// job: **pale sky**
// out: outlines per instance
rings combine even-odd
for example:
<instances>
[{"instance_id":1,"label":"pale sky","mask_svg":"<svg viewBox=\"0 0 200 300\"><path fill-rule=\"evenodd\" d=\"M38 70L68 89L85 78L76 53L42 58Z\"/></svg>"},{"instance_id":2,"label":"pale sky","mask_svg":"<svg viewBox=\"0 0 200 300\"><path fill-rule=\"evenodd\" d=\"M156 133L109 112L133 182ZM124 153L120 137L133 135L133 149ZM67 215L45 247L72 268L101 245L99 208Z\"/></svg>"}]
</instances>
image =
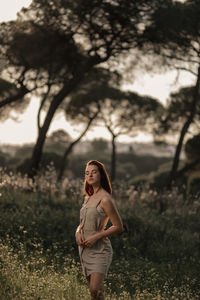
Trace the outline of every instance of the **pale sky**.
<instances>
[{"instance_id":1,"label":"pale sky","mask_svg":"<svg viewBox=\"0 0 200 300\"><path fill-rule=\"evenodd\" d=\"M38 99L32 99L31 103L27 110L24 114L18 116L18 123L10 119L3 123L0 123L0 144L19 144L35 142L37 135L36 119L39 102ZM171 90L174 91L180 86L188 85L192 83L193 77L183 72L179 78L179 82L175 84L176 72L170 72L164 75L156 75L152 76L147 74L134 81L133 85L132 83L125 87L142 95L148 95L160 99L164 104ZM23 6L25 7L30 6L31 0L0 0L0 22L16 19L16 14ZM55 117L48 132L49 135L53 131L59 129L64 129L69 132L71 136L75 138L79 135L79 127L75 128L70 126L62 115ZM85 137L84 139L89 139L102 137L110 140L110 136L106 129L102 128L93 128ZM147 136L141 134L137 137L133 139L136 141L147 141L151 139ZM124 142L134 140L121 135L118 140Z\"/></svg>"},{"instance_id":2,"label":"pale sky","mask_svg":"<svg viewBox=\"0 0 200 300\"><path fill-rule=\"evenodd\" d=\"M23 7L26 7L30 5L31 1L32 0L1 0L0 3L0 21L7 21L16 19L16 15L19 10Z\"/></svg>"}]
</instances>

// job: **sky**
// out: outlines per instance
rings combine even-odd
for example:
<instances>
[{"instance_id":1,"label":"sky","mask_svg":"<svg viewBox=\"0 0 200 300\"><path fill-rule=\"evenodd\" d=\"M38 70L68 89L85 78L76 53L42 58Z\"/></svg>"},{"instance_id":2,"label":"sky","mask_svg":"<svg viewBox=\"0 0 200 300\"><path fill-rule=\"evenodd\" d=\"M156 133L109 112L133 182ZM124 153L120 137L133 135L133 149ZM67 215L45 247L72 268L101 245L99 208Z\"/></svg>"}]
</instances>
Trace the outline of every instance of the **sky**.
<instances>
[{"instance_id":1,"label":"sky","mask_svg":"<svg viewBox=\"0 0 200 300\"><path fill-rule=\"evenodd\" d=\"M32 0L1 0L0 3L0 21L7 21L16 19L16 14L22 7L26 7L30 5L31 1Z\"/></svg>"},{"instance_id":2,"label":"sky","mask_svg":"<svg viewBox=\"0 0 200 300\"><path fill-rule=\"evenodd\" d=\"M142 95L148 95L157 98L163 103L165 103L168 97L170 92L177 90L179 86L190 85L194 79L185 72L182 72L177 83L175 81L177 72L173 71L163 75L154 75L146 74L137 79L131 84L125 86L124 88L134 91ZM0 124L0 144L18 144L31 143L36 141L37 135L36 117L39 104L39 99L33 98L28 108L24 114L18 116L17 121L10 119ZM31 0L0 0L0 22L12 20L16 19L17 13L22 7L30 6ZM55 116L48 132L48 134L59 129L65 129L72 137L76 138L80 132L80 127L78 126L72 128L69 123L68 124L62 114ZM110 139L110 135L106 129L102 128L92 128L84 138L85 139L90 139L103 137L104 138ZM151 141L151 137L140 133L136 138L129 138L125 136L118 137L118 141L123 142L129 142L133 141L146 142Z\"/></svg>"}]
</instances>

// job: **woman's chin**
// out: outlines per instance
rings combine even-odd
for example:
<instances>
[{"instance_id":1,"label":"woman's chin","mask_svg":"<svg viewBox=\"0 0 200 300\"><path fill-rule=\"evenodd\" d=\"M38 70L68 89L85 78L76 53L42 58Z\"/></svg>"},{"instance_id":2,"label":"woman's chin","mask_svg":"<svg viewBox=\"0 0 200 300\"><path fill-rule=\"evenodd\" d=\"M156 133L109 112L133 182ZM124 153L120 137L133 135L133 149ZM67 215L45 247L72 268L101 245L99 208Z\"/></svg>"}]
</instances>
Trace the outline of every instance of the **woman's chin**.
<instances>
[{"instance_id":1,"label":"woman's chin","mask_svg":"<svg viewBox=\"0 0 200 300\"><path fill-rule=\"evenodd\" d=\"M87 182L91 185L95 183L95 181L94 180L90 180Z\"/></svg>"}]
</instances>

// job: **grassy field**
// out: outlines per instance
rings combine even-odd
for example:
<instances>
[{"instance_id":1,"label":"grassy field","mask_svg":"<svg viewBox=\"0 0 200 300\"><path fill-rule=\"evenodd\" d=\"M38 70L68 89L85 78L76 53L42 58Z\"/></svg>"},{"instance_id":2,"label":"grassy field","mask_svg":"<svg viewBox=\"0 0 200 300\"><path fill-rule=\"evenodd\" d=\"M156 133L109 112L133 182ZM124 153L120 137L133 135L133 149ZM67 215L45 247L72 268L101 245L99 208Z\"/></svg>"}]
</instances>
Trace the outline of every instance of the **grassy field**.
<instances>
[{"instance_id":1,"label":"grassy field","mask_svg":"<svg viewBox=\"0 0 200 300\"><path fill-rule=\"evenodd\" d=\"M0 263L0 300L19 299L56 300L67 299L74 300L79 299L88 300L89 296L86 282L82 274L77 249L74 238L74 233L79 220L79 211L83 198L81 181L68 182L66 179L59 187L55 181L55 175L51 167L44 176L40 176L33 182L27 178L12 174L5 174L2 169L0 180ZM199 281L200 259L200 201L197 197L193 199L187 199L175 188L170 192L158 193L145 187L135 191L134 186L129 186L121 182L113 186L115 199L126 228L126 232L111 238L114 251L114 255L109 274L105 281L106 299L157 299L161 300L168 299L195 300L200 299L200 285Z\"/></svg>"}]
</instances>

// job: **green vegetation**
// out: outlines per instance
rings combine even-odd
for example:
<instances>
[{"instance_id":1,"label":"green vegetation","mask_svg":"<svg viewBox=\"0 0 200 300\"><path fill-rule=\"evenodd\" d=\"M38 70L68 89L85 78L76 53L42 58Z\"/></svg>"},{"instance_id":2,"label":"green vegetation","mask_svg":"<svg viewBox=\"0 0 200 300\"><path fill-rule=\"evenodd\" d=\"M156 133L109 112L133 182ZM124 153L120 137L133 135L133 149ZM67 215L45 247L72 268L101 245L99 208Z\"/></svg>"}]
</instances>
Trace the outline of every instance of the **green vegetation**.
<instances>
[{"instance_id":1,"label":"green vegetation","mask_svg":"<svg viewBox=\"0 0 200 300\"><path fill-rule=\"evenodd\" d=\"M0 299L4 300L15 299L59 299L89 299L87 285L82 273L74 237L74 233L79 220L79 210L82 200L82 182L65 180L58 186L55 180L55 172L50 166L45 175L38 177L33 181L27 178L1 172L0 216L1 220L0 227L1 238L0 243L0 264L1 268L0 283ZM105 282L107 299L158 299L162 300L171 299L200 299L199 269L200 265L200 254L199 250L200 242L200 203L197 197L189 201L176 189L160 194L154 190L148 189L144 187L138 190L133 186L120 182L113 185L115 198L126 228L125 232L118 236L112 237L112 243L114 250L114 256L108 277Z\"/></svg>"}]
</instances>

